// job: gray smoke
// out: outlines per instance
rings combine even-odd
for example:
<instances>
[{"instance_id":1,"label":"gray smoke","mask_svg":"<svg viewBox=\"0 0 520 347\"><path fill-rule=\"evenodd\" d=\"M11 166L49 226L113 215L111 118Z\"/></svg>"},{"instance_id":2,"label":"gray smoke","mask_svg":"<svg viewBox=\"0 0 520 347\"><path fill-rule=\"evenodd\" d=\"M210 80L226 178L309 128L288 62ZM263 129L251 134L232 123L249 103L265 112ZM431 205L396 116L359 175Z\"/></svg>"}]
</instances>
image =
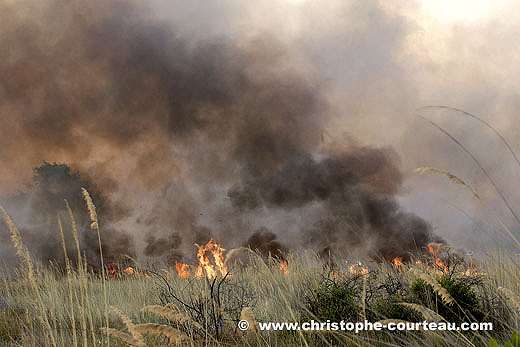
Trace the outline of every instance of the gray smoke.
<instances>
[{"instance_id":1,"label":"gray smoke","mask_svg":"<svg viewBox=\"0 0 520 347\"><path fill-rule=\"evenodd\" d=\"M114 256L138 252L148 256L175 257L193 252L195 243L202 244L214 237L227 248L245 243L263 250L310 248L320 250L329 247L339 254L361 253L376 258L405 257L432 240L430 226L422 219L401 209L395 198L402 184L398 157L392 149L360 145L348 137L331 140L324 129L334 112L327 95L328 81L311 68L299 69L289 66L289 53L281 42L267 33L248 38L214 37L210 40L190 35L156 19L149 10L132 2L90 0L66 2L52 1L39 5L24 2L0 5L0 42L11 49L0 52L0 101L7 111L0 121L0 126L17 131L0 138L1 158L27 158L31 160L60 162L67 175L52 173L45 182L36 182L21 194L4 201L21 226L26 243L44 260L62 257L56 235L48 243L40 241L56 234L55 214L64 209L60 199L80 199L79 186L84 183L70 172L77 172L95 184L104 237L104 244ZM86 237L83 244L93 255L97 245ZM10 159L10 167L14 170L18 159ZM27 225L40 226L29 233ZM22 7L28 10L16 16ZM138 249L133 248L133 237Z\"/></svg>"},{"instance_id":2,"label":"gray smoke","mask_svg":"<svg viewBox=\"0 0 520 347\"><path fill-rule=\"evenodd\" d=\"M75 173L66 164L45 163L41 166L34 169L34 183L26 188L25 192L6 199L2 202L10 212L15 220L21 225L20 230L24 242L28 245L32 255L45 264L52 262L59 265L64 265L64 256L61 238L59 232L58 217L62 222L64 233L65 245L68 256L73 262L77 261L77 252L75 242L72 235L72 222L66 209L66 200L71 208L82 248L82 252L90 265L99 264L99 246L96 232L90 229L90 219L88 215L85 202L81 194L81 188L87 189L92 197L96 202L96 208L101 220L116 221L127 217L128 210L123 206L109 201L99 192L93 183ZM111 261L120 260L123 255L136 256L134 238L123 230L106 227L101 236L105 261ZM10 245L9 232L3 222L0 228L2 242L6 245ZM11 264L15 261L14 257L9 257L4 253L6 263Z\"/></svg>"}]
</instances>

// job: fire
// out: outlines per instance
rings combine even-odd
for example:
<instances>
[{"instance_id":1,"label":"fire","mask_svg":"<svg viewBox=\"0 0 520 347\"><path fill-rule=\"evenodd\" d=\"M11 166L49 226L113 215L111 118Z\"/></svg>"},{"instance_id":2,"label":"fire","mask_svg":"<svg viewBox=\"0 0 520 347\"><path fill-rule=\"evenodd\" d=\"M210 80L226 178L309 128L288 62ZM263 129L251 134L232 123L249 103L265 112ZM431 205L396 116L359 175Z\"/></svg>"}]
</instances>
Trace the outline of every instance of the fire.
<instances>
[{"instance_id":1,"label":"fire","mask_svg":"<svg viewBox=\"0 0 520 347\"><path fill-rule=\"evenodd\" d=\"M184 278L188 278L192 275L191 274L189 270L189 265L187 264L180 263L176 261L175 262L175 266L179 277Z\"/></svg>"},{"instance_id":2,"label":"fire","mask_svg":"<svg viewBox=\"0 0 520 347\"><path fill-rule=\"evenodd\" d=\"M111 279L115 279L117 276L118 268L118 264L114 262L111 262L107 264L106 268L106 272L109 278Z\"/></svg>"},{"instance_id":3,"label":"fire","mask_svg":"<svg viewBox=\"0 0 520 347\"><path fill-rule=\"evenodd\" d=\"M330 272L330 278L331 276L334 280L338 280L339 279L341 275L338 271L333 270L331 271Z\"/></svg>"},{"instance_id":4,"label":"fire","mask_svg":"<svg viewBox=\"0 0 520 347\"><path fill-rule=\"evenodd\" d=\"M288 264L286 260L281 260L283 261L280 261L279 265L281 270L283 271L284 275L288 275L289 273Z\"/></svg>"},{"instance_id":5,"label":"fire","mask_svg":"<svg viewBox=\"0 0 520 347\"><path fill-rule=\"evenodd\" d=\"M445 261L441 260L438 255L440 250L436 247L433 247L433 245L428 245L428 250L434 257L434 261L437 266L442 270L442 272L446 273L448 272L448 268Z\"/></svg>"},{"instance_id":6,"label":"fire","mask_svg":"<svg viewBox=\"0 0 520 347\"><path fill-rule=\"evenodd\" d=\"M436 267L433 268L418 260L417 259L416 264L424 267L428 271L436 273L442 275L448 273L448 265L447 261L440 258L439 255L442 245L433 243L428 245L428 249L429 253L433 256ZM460 275L466 277L472 277L485 276L488 274L484 272L479 272L472 263L466 270L460 272Z\"/></svg>"},{"instance_id":7,"label":"fire","mask_svg":"<svg viewBox=\"0 0 520 347\"><path fill-rule=\"evenodd\" d=\"M138 276L142 278L152 278L149 274L144 271L138 271L136 267L128 266L126 268L122 269L118 263L114 262L111 262L106 265L106 273L108 278L114 280L121 277L123 274L127 276Z\"/></svg>"},{"instance_id":8,"label":"fire","mask_svg":"<svg viewBox=\"0 0 520 347\"><path fill-rule=\"evenodd\" d=\"M444 273L448 272L448 268L445 262L440 259L440 258L436 256L435 259L435 263Z\"/></svg>"},{"instance_id":9,"label":"fire","mask_svg":"<svg viewBox=\"0 0 520 347\"><path fill-rule=\"evenodd\" d=\"M485 276L488 274L485 272L480 272L473 268L469 269L469 268L460 274L463 276L468 277L474 277Z\"/></svg>"},{"instance_id":10,"label":"fire","mask_svg":"<svg viewBox=\"0 0 520 347\"><path fill-rule=\"evenodd\" d=\"M195 273L195 277L203 277L204 275L208 278L215 278L217 275L217 269L223 277L227 272L227 268L224 263L224 259L223 252L226 250L216 243L215 239L212 238L206 245L200 247L197 253L197 257L199 261L199 263ZM206 253L208 252L212 254L215 264L215 266L211 263L209 258Z\"/></svg>"},{"instance_id":11,"label":"fire","mask_svg":"<svg viewBox=\"0 0 520 347\"><path fill-rule=\"evenodd\" d=\"M133 267L130 266L126 268L122 271L126 274L129 275L134 275L135 271Z\"/></svg>"},{"instance_id":12,"label":"fire","mask_svg":"<svg viewBox=\"0 0 520 347\"><path fill-rule=\"evenodd\" d=\"M401 268L403 264L401 260L397 257L396 256L393 260L393 264L399 269Z\"/></svg>"},{"instance_id":13,"label":"fire","mask_svg":"<svg viewBox=\"0 0 520 347\"><path fill-rule=\"evenodd\" d=\"M365 267L360 264L351 264L349 268L349 272L351 276L361 275L365 275L368 274L368 268Z\"/></svg>"},{"instance_id":14,"label":"fire","mask_svg":"<svg viewBox=\"0 0 520 347\"><path fill-rule=\"evenodd\" d=\"M194 276L198 278L205 277L210 278L215 278L219 272L223 277L228 272L224 260L224 250L212 237L206 245L198 247L197 257L199 262L197 267L194 272ZM189 265L175 261L175 267L180 278L188 278L192 276ZM214 264L211 263L208 253L213 257Z\"/></svg>"},{"instance_id":15,"label":"fire","mask_svg":"<svg viewBox=\"0 0 520 347\"><path fill-rule=\"evenodd\" d=\"M150 278L152 277L148 274L142 271L140 271L139 274L140 277L146 278Z\"/></svg>"}]
</instances>

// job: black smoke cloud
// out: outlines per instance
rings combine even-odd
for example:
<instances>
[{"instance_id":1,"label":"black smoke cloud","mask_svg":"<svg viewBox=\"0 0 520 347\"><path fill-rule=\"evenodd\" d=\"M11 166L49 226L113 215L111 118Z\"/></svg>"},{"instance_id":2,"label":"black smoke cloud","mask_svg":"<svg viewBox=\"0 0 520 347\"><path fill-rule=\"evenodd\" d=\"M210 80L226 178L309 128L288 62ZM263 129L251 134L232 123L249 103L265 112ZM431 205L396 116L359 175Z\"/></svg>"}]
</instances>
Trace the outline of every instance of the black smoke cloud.
<instances>
[{"instance_id":1,"label":"black smoke cloud","mask_svg":"<svg viewBox=\"0 0 520 347\"><path fill-rule=\"evenodd\" d=\"M311 204L321 204L323 211L316 221L302 230L306 237L305 246L312 248L327 249L339 255L354 248L360 248L373 258L391 259L397 256L408 258L410 251L419 250L433 239L428 224L422 219L412 214L402 211L394 197L401 186L402 177L397 166L397 156L391 149L362 147L351 144L340 152L337 150L320 158L314 158L309 154L302 153L287 159L281 168L261 177L247 177L243 185L235 185L228 192L233 205L240 210L268 208L292 210ZM264 232L253 237L256 241L265 239Z\"/></svg>"},{"instance_id":2,"label":"black smoke cloud","mask_svg":"<svg viewBox=\"0 0 520 347\"><path fill-rule=\"evenodd\" d=\"M244 245L244 246L249 248L267 257L270 256L274 258L281 259L285 259L285 255L288 251L286 247L280 243L277 239L277 235L267 229L264 227L257 230L252 234Z\"/></svg>"},{"instance_id":3,"label":"black smoke cloud","mask_svg":"<svg viewBox=\"0 0 520 347\"><path fill-rule=\"evenodd\" d=\"M431 239L428 223L400 209L394 197L402 182L395 153L390 150L357 145L350 140L341 140L333 146L328 145L324 129L332 112L326 96L327 82L312 70L291 68L283 44L269 34L243 39L220 37L202 39L179 33L175 28L154 18L148 9L130 2L89 0L66 2L52 1L37 5L26 2L0 5L0 41L5 48L0 55L0 97L2 108L1 128L11 130L0 138L0 159L7 164L2 171L8 174L26 167L26 163L48 161L65 163L78 173L88 174L107 201L102 227L115 232L106 234L105 242L117 232L127 238L114 252L132 253L130 234L143 243L140 251L149 257L192 252L194 243L202 244L214 236L227 247L241 244L251 236L250 229L267 228L285 244L296 235L285 232L284 225L293 224L298 233L290 247L331 248L343 255L357 249L374 257L404 255L425 245ZM43 203L21 208L9 206L14 215L47 216L52 212L42 210L55 206ZM42 237L52 234L50 226L40 230ZM52 187L57 187L64 181L58 174ZM38 233L29 245L38 248ZM60 187L51 196L66 195ZM115 213L109 207L119 211L123 204L125 213ZM59 254L57 250L46 250L44 254ZM42 194L40 199L50 199L50 194ZM305 209L313 212L305 217Z\"/></svg>"}]
</instances>

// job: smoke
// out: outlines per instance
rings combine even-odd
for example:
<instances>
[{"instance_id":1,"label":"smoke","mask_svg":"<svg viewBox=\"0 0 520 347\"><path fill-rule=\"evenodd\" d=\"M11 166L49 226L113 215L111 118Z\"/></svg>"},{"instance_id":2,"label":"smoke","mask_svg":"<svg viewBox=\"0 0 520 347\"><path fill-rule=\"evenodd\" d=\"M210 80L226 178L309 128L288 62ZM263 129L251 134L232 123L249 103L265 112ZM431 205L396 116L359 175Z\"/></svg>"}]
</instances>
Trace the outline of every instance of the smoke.
<instances>
[{"instance_id":1,"label":"smoke","mask_svg":"<svg viewBox=\"0 0 520 347\"><path fill-rule=\"evenodd\" d=\"M11 192L11 197L2 201L21 227L23 238L42 260L61 258L55 215L63 210L63 198L67 198L80 218L84 245L94 262L97 246L87 227L80 192L81 186L87 186L99 211L104 246L109 256L134 255L167 258L193 254L194 244L203 244L213 237L227 248L243 244L277 255L289 249L330 249L339 254L378 258L406 257L435 238L427 221L402 209L396 197L402 190L403 178L397 153L388 146L366 146L353 139L357 134L330 135L327 129L338 120L329 75L311 67L311 60L295 62L290 43L268 31L247 35L199 35L158 18L151 8L125 1L90 0L36 4L24 1L0 4L0 40L7 49L0 53L1 128L11 130L0 138L0 159L7 164L0 171L1 182L17 182L22 193ZM408 26L387 16L380 8L375 13L385 28L395 28L397 43ZM41 166L50 170L44 177L37 171L33 184L25 173L45 161L63 164ZM366 13L369 9L361 4L357 10ZM353 75L359 86L367 82ZM20 180L13 179L20 172Z\"/></svg>"},{"instance_id":2,"label":"smoke","mask_svg":"<svg viewBox=\"0 0 520 347\"><path fill-rule=\"evenodd\" d=\"M58 219L61 220L64 231L65 248L70 259L76 262L76 248L72 233L72 222L66 209L67 202L73 212L73 216L82 248L82 252L90 264L99 264L99 245L96 233L90 229L90 222L85 203L81 195L81 188L87 189L96 201L98 214L108 220L115 221L126 217L128 212L124 206L114 204L103 197L94 184L83 178L77 173L72 172L66 164L45 163L41 166L34 169L34 183L27 187L26 191L5 200L5 204L22 227L20 231L25 242L34 256L45 264L52 262L59 265L64 265L64 259L62 242L59 231ZM102 235L102 240L104 256L108 261L118 259L123 255L136 256L135 246L132 236L124 231L106 227ZM10 244L7 228L3 224L0 229L4 245ZM10 257L5 257L6 263L13 265L14 259Z\"/></svg>"},{"instance_id":3,"label":"smoke","mask_svg":"<svg viewBox=\"0 0 520 347\"><path fill-rule=\"evenodd\" d=\"M382 257L388 259L398 256L408 258L408 252L422 249L432 238L428 224L422 219L412 214L402 211L394 197L401 185L402 178L397 165L398 161L396 155L392 150L357 146L351 143L346 147L316 158L307 153L302 153L298 156L289 157L280 168L262 176L244 176L242 184L233 186L228 192L232 205L239 210L278 209L293 211L309 205L315 205L319 212L312 225L302 226L306 238L305 245L310 248L328 249L337 253L354 252L368 254L374 258ZM256 235L252 235L255 244L264 239L271 241L271 237Z\"/></svg>"},{"instance_id":4,"label":"smoke","mask_svg":"<svg viewBox=\"0 0 520 347\"><path fill-rule=\"evenodd\" d=\"M255 251L256 251L265 256L270 256L277 259L284 259L284 256L287 252L287 248L280 243L279 242L276 235L267 229L268 228L263 227L255 231L247 241L244 246L248 247Z\"/></svg>"}]
</instances>

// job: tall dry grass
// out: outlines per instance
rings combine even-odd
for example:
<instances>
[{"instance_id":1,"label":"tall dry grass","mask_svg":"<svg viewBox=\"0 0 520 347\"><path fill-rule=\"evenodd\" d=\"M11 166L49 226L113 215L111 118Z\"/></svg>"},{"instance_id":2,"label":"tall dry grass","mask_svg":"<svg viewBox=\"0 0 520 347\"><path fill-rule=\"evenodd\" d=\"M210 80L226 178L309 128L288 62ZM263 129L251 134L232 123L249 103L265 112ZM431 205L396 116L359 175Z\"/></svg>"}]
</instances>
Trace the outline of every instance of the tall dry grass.
<instances>
[{"instance_id":1,"label":"tall dry grass","mask_svg":"<svg viewBox=\"0 0 520 347\"><path fill-rule=\"evenodd\" d=\"M171 345L196 346L226 346L239 344L248 346L327 345L407 345L472 346L487 344L492 335L486 332L467 335L457 332L412 332L397 334L388 332L355 334L351 332L263 332L258 330L258 322L306 322L313 317L306 307L305 299L310 290L318 288L323 281L330 281L330 268L313 252L289 255L287 259L289 273L285 274L275 259L266 259L248 249L240 248L229 252L225 262L231 270L229 293L216 306L208 290L215 285L205 279L182 279L171 268L160 272L160 277L153 276L125 275L115 280L108 280L102 263L102 274L90 272L82 254L80 238L73 212L65 201L70 221L66 225L58 218L58 232L62 242L65 270L54 266L41 266L33 261L14 222L3 208L1 210L22 265L14 276L5 274L0 276L0 295L10 306L6 309L0 309L0 343L12 346L146 346L167 346ZM337 260L336 276L343 280L352 280L356 286L362 308L361 317L376 317L375 299L387 299L382 289L390 279L409 292L411 285L418 277L430 284L447 305L455 301L436 280L436 276L429 267L411 262L399 268L387 263L371 263L366 265L369 271L356 278L352 275L343 260ZM520 311L518 299L520 295L520 262L519 256L499 252L470 263L472 267L478 262L478 271L485 274L481 288L491 299L500 301L502 311L490 311L490 317L501 320L503 331L496 336L499 340L520 327ZM222 334L217 338L211 333L211 328L196 321L188 305L182 304L194 302L222 313ZM408 297L404 295L398 305L420 313L425 319L438 321L444 319L434 311L414 302L404 302ZM98 236L101 262L103 258L99 220L88 192L84 191L84 196L91 219L91 225ZM253 300L236 312L225 312L226 299L248 294ZM437 169L423 168L420 172L444 175L457 184L464 184L479 199L478 193L461 179L449 173ZM64 244L66 233L72 233L76 245L77 258L76 265L71 261ZM250 334L241 333L235 325L240 318L246 319L252 326ZM238 264L232 260L237 255L245 256L245 264ZM393 319L379 315L377 320ZM175 300L167 294L175 293ZM203 311L203 315L216 312ZM447 246L445 251L452 252ZM169 288L164 287L165 280Z\"/></svg>"},{"instance_id":2,"label":"tall dry grass","mask_svg":"<svg viewBox=\"0 0 520 347\"><path fill-rule=\"evenodd\" d=\"M9 313L10 324L21 326L20 330L10 336L1 336L5 344L23 346L79 346L108 345L108 339L103 338L108 335L113 346L135 345L160 346L178 345L189 346L217 345L226 346L237 343L253 346L319 345L327 333L287 332L263 332L244 334L230 327L219 342L209 335L203 336L177 330L190 324L189 312L185 307L173 302L167 307L159 303L159 294L161 283L153 278L129 276L116 280L106 280L106 290L109 304L117 309L117 314L109 315L109 328L106 324L103 282L99 277L82 269L71 269L64 272L59 269L35 267L36 288L28 283L27 273L21 271L15 279L3 277L0 283L0 294L18 310ZM285 275L276 265L253 256L249 265L233 274L233 279L239 283L248 283L251 291L257 299L244 315L250 322L283 321L308 321L302 301L303 296L310 288L317 287L326 275L321 262L316 256L308 253L291 257L289 263L289 275ZM461 334L449 333L409 333L401 335L377 334L355 334L351 332L344 332L335 338L333 345L409 345L472 346L476 344ZM520 296L520 289L516 280L520 277L520 271L514 262L514 257L504 255L500 258L490 258L481 264L480 271L489 273L485 285L486 290L503 296L511 312L517 312L514 302L507 298ZM404 283L411 284L423 268L412 266L413 271L397 270L388 264L372 264L370 277L366 286L372 288L381 284L387 276L394 276ZM174 272L164 273L170 285L182 300L188 300L191 295L207 295L205 279L181 279ZM424 312L425 319L439 318L425 308L416 306L410 308ZM507 323L510 330L518 329L518 318L513 318ZM491 337L483 333L477 337L484 343ZM500 287L507 288L513 295L502 295ZM234 321L241 317L235 316L229 319ZM367 313L371 306L367 302ZM347 277L347 269L342 269Z\"/></svg>"}]
</instances>

